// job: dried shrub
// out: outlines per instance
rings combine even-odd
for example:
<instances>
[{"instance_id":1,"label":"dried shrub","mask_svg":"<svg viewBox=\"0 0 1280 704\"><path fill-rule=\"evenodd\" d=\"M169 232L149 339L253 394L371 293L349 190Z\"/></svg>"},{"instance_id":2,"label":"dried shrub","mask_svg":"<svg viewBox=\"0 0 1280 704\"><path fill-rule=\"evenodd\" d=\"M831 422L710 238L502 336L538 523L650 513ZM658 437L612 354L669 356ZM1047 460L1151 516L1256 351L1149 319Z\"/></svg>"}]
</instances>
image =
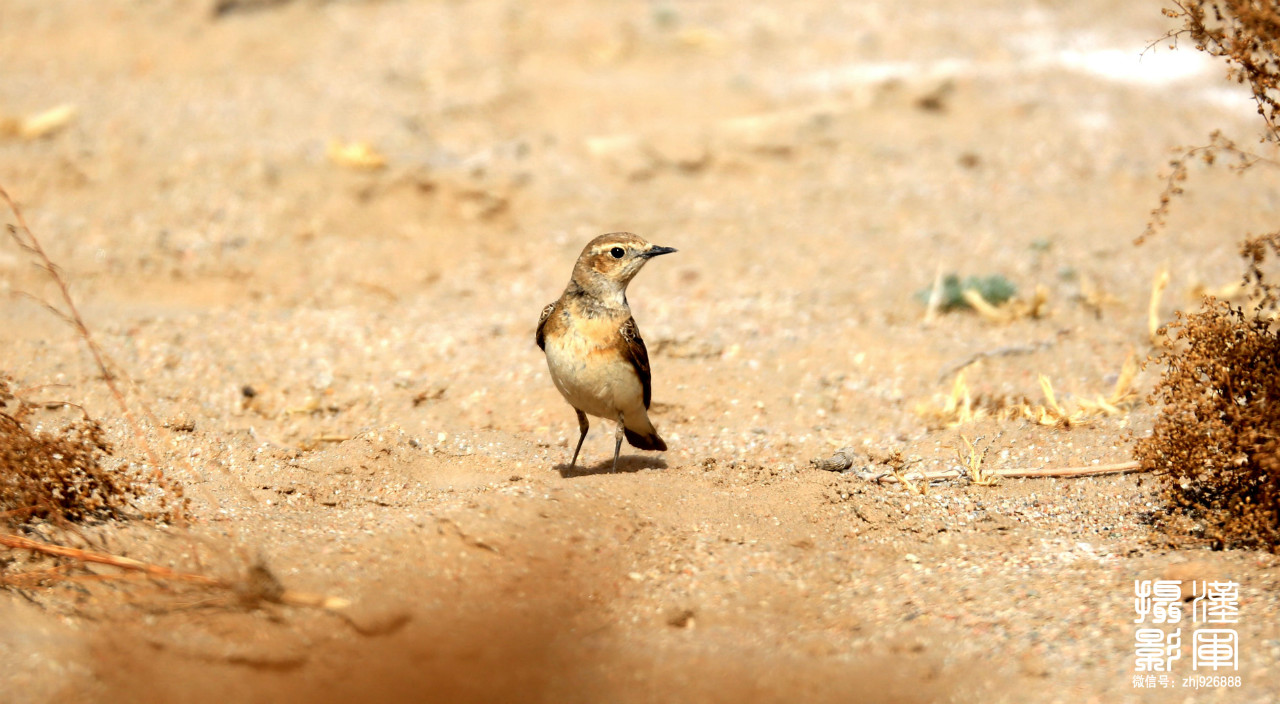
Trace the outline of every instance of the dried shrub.
<instances>
[{"instance_id":1,"label":"dried shrub","mask_svg":"<svg viewBox=\"0 0 1280 704\"><path fill-rule=\"evenodd\" d=\"M188 502L181 484L167 476L127 401L108 360L79 311L60 267L50 259L39 239L29 227L19 205L2 186L0 195L16 222L7 226L11 239L23 251L33 256L35 264L48 275L59 291L62 306L33 297L55 315L72 326L85 345L153 470L144 478L128 470L109 472L101 466L101 459L112 454L99 423L87 417L54 433L30 430L24 422L32 410L13 395L11 378L0 374L0 407L6 409L12 401L17 403L16 412L0 411L0 513L0 517L53 515L64 519L80 520L93 516L115 516L145 493L155 493L154 508L142 512L146 518L181 522ZM154 424L155 418L144 403L143 409Z\"/></svg>"},{"instance_id":2,"label":"dried shrub","mask_svg":"<svg viewBox=\"0 0 1280 704\"><path fill-rule=\"evenodd\" d=\"M1278 306L1277 287L1266 280L1262 268L1268 254L1280 254L1280 232L1246 241L1242 250L1249 267L1246 279L1259 301L1249 310L1209 298L1201 311L1179 315L1171 326L1160 361L1167 368L1150 401L1163 404L1151 435L1137 442L1134 456L1144 469L1156 471L1172 513L1165 526L1177 530L1190 528L1222 546L1280 549L1280 338L1275 323Z\"/></svg>"},{"instance_id":3,"label":"dried shrub","mask_svg":"<svg viewBox=\"0 0 1280 704\"><path fill-rule=\"evenodd\" d=\"M1149 401L1163 405L1150 436L1136 443L1135 458L1143 469L1156 471L1170 506L1165 528L1194 531L1222 546L1280 548L1280 398L1280 343L1275 324L1280 305L1280 288L1267 280L1262 269L1268 256L1280 254L1279 232L1244 241L1241 249L1248 268L1244 282L1252 300L1248 308L1208 298L1204 309L1192 314L1180 313L1168 328L1160 361L1166 370ZM1197 49L1228 61L1230 78L1250 86L1271 140L1280 139L1280 12L1274 4L1239 0L1177 0L1164 14L1183 21L1183 28L1169 34L1174 39L1189 35ZM1216 131L1209 145L1192 149L1173 161L1168 182L1139 242L1163 229L1172 198L1181 194L1189 160L1197 157L1212 165L1220 155L1234 158L1233 168L1242 172L1261 162L1276 165L1274 160L1245 151Z\"/></svg>"},{"instance_id":4,"label":"dried shrub","mask_svg":"<svg viewBox=\"0 0 1280 704\"><path fill-rule=\"evenodd\" d=\"M0 515L14 521L36 517L78 521L119 516L142 496L147 486L131 473L112 470L103 466L103 460L113 452L101 426L94 420L87 417L66 424L56 431L43 430L28 423L33 408L14 396L11 378L0 374Z\"/></svg>"},{"instance_id":5,"label":"dried shrub","mask_svg":"<svg viewBox=\"0 0 1280 704\"><path fill-rule=\"evenodd\" d=\"M1167 38L1176 43L1181 37L1189 37L1197 49L1228 62L1228 78L1238 83L1248 83L1271 141L1280 141L1280 7L1272 3L1249 0L1174 0L1173 7L1164 9L1165 16L1182 21L1182 28L1168 32ZM1156 208L1152 210L1144 232L1136 239L1139 244L1164 230L1173 199L1183 194L1189 164L1198 159L1209 165L1216 163L1220 157L1228 159L1232 170L1244 171L1259 163L1278 165L1274 159L1247 151L1218 131L1213 131L1209 144L1185 149L1169 163L1170 169Z\"/></svg>"},{"instance_id":6,"label":"dried shrub","mask_svg":"<svg viewBox=\"0 0 1280 704\"><path fill-rule=\"evenodd\" d=\"M1240 83L1249 82L1259 111L1273 135L1277 133L1278 117L1280 113L1280 9L1273 3L1254 0L1174 0L1175 9L1165 9L1166 16L1184 21L1184 29L1173 33L1173 38L1188 34L1198 49L1214 56L1224 58L1230 65L1229 77Z\"/></svg>"}]
</instances>

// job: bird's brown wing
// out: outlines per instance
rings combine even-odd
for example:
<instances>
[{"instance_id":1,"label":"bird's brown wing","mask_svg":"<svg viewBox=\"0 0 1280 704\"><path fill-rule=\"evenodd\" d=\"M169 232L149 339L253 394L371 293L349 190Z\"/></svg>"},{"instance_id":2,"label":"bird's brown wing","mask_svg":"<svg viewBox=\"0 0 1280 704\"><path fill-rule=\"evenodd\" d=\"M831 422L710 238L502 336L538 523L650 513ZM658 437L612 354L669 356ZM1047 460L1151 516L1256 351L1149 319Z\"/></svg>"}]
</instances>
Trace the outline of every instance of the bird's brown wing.
<instances>
[{"instance_id":1,"label":"bird's brown wing","mask_svg":"<svg viewBox=\"0 0 1280 704\"><path fill-rule=\"evenodd\" d=\"M548 320L556 307L556 303L549 304L542 310L536 331L535 339L539 348L545 350L545 328Z\"/></svg>"},{"instance_id":2,"label":"bird's brown wing","mask_svg":"<svg viewBox=\"0 0 1280 704\"><path fill-rule=\"evenodd\" d=\"M625 344L626 353L642 384L644 405L647 410L651 403L651 372L650 363L646 347L633 318L629 317L619 330Z\"/></svg>"}]
</instances>

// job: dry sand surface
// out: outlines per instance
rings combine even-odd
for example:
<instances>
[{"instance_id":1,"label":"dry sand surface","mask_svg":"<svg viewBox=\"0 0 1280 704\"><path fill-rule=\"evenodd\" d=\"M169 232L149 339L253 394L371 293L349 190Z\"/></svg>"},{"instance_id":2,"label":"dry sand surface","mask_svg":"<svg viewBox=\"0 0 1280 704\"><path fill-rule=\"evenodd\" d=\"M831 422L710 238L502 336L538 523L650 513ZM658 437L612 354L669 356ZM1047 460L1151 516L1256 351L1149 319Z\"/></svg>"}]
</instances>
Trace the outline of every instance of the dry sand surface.
<instances>
[{"instance_id":1,"label":"dry sand surface","mask_svg":"<svg viewBox=\"0 0 1280 704\"><path fill-rule=\"evenodd\" d=\"M1173 547L1148 525L1160 505L1153 483L1134 475L937 483L924 495L859 476L810 466L841 448L902 455L928 472L953 467L961 436L986 438L991 468L1053 468L1124 462L1156 411L1142 402L1070 429L990 418L947 429L916 410L944 403L958 362L990 350L964 373L974 395L1042 403L1041 373L1067 401L1109 393L1129 352L1146 357L1150 282L1164 268L1171 280L1158 314L1196 305L1192 288L1238 280L1237 239L1275 228L1277 173L1196 167L1164 235L1136 248L1172 147L1205 143L1214 128L1252 144L1260 127L1246 92L1189 46L1140 52L1172 27L1156 2L702 2L453 0L254 3L4 0L0 15L0 115L16 118L74 105L71 122L40 139L0 138L0 183L21 202L105 348L138 383L130 398L156 414L146 430L171 476L187 485L192 525L176 529L115 522L81 529L101 549L207 574L232 575L260 559L290 588L352 599L350 621L316 608L251 608L135 582L79 583L0 596L0 700L7 702L674 701L1269 702L1280 689L1280 560L1266 553ZM655 422L672 449L662 454L625 451L619 473L609 473L613 428L596 420L578 471L567 471L577 422L552 385L532 335L541 307L558 296L585 241L619 229L680 250L650 263L629 295L653 361ZM1241 582L1239 688L1135 690L1133 581L1175 573ZM124 462L141 455L75 334L27 297L0 300L0 367L41 400L73 400L104 421ZM1001 324L962 311L925 319L917 295L940 271L1009 277L1024 298L1044 286L1046 312ZM56 293L23 252L0 245L0 287L48 298ZM363 142L386 164L363 170L334 152ZM1193 675L1188 638L1174 673ZM1150 366L1135 381L1145 393L1159 374ZM51 425L73 410L42 410Z\"/></svg>"}]
</instances>

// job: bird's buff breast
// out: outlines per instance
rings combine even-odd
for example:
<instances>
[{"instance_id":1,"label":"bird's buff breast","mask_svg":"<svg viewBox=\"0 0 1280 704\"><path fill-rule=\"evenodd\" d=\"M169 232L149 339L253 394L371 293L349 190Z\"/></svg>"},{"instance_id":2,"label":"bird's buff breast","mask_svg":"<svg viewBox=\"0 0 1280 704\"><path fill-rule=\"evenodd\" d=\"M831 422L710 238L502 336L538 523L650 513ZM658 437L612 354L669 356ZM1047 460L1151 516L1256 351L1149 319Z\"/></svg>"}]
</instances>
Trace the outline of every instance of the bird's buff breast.
<instances>
[{"instance_id":1,"label":"bird's buff breast","mask_svg":"<svg viewBox=\"0 0 1280 704\"><path fill-rule=\"evenodd\" d=\"M588 414L615 421L619 413L631 405L631 401L640 397L642 391L639 379L629 360L622 355L616 324L610 327L601 323L579 326L547 340L545 349L549 370L554 384L570 404Z\"/></svg>"}]
</instances>

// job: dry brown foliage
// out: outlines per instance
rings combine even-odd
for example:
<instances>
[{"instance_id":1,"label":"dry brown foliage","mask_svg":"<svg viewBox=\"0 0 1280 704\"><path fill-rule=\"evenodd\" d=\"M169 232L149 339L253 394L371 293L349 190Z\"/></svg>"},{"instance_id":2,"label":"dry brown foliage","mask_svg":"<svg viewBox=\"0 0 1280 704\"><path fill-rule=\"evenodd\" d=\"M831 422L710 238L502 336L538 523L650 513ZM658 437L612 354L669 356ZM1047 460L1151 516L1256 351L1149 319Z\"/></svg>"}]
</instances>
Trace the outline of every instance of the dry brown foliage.
<instances>
[{"instance_id":1,"label":"dry brown foliage","mask_svg":"<svg viewBox=\"0 0 1280 704\"><path fill-rule=\"evenodd\" d=\"M1259 113L1265 122L1271 140L1280 140L1280 5L1252 0L1174 0L1173 7L1164 10L1165 16L1183 21L1182 29L1171 31L1166 37L1176 43L1181 37L1190 37L1196 49L1225 60L1229 66L1228 77L1236 82L1249 84ZM1233 159L1232 168L1244 170L1262 161L1276 166L1275 160L1244 150L1216 130L1210 135L1210 144L1186 149L1170 162L1170 170L1157 207L1152 211L1145 230L1136 240L1140 244L1164 228L1173 199L1183 193L1183 184L1187 180L1189 163L1197 159L1213 165L1220 156Z\"/></svg>"},{"instance_id":2,"label":"dry brown foliage","mask_svg":"<svg viewBox=\"0 0 1280 704\"><path fill-rule=\"evenodd\" d=\"M99 423L87 417L66 424L54 432L28 423L33 408L13 395L11 378L0 374L0 515L13 519L20 517L55 517L73 521L96 517L116 517L144 492L145 486L132 474L103 467L102 460L113 452Z\"/></svg>"},{"instance_id":3,"label":"dry brown foliage","mask_svg":"<svg viewBox=\"0 0 1280 704\"><path fill-rule=\"evenodd\" d=\"M32 409L12 392L12 378L0 374L0 454L0 519L37 516L52 517L64 520L81 520L91 517L114 517L148 492L157 494L154 508L139 512L150 518L170 521L181 520L186 503L182 486L162 472L158 458L144 434L109 367L106 354L97 343L73 299L67 280L28 225L19 204L0 186L0 199L7 205L16 223L7 227L12 241L22 250L30 254L59 290L62 307L36 298L46 309L69 324L82 339L153 469L144 478L134 468L107 470L100 461L112 453L101 426L85 412L83 420L70 423L55 432L30 428L26 422Z\"/></svg>"},{"instance_id":4,"label":"dry brown foliage","mask_svg":"<svg viewBox=\"0 0 1280 704\"><path fill-rule=\"evenodd\" d=\"M1279 305L1275 285L1265 280L1262 269L1267 254L1280 254L1280 232L1246 241L1242 251L1249 264L1248 284L1260 291L1262 303L1251 310L1210 299L1201 311L1189 314L1179 312L1160 360L1167 368L1151 399L1164 405L1150 436L1138 441L1134 455L1144 469L1157 472L1173 513L1167 525L1177 531L1188 527L1219 545L1280 549L1280 335L1273 321Z\"/></svg>"},{"instance_id":5,"label":"dry brown foliage","mask_svg":"<svg viewBox=\"0 0 1280 704\"><path fill-rule=\"evenodd\" d=\"M1232 140L1216 130L1210 134L1210 144L1181 149L1179 154L1169 161L1170 172L1165 176L1165 185L1161 192L1158 205L1151 211L1144 230L1134 242L1139 245L1165 228L1174 198L1184 194L1184 184L1188 178L1190 164L1198 160L1209 166L1219 163L1220 159L1226 159L1231 170L1241 173L1257 164L1280 165L1272 159L1249 151L1240 147Z\"/></svg>"},{"instance_id":6,"label":"dry brown foliage","mask_svg":"<svg viewBox=\"0 0 1280 704\"><path fill-rule=\"evenodd\" d=\"M1280 110L1280 9L1273 3L1254 0L1175 0L1174 5L1177 9L1165 9L1165 15L1184 21L1184 28L1172 34L1173 39L1185 34L1194 41L1196 48L1211 55L1226 59L1230 65L1230 77L1240 83L1248 82L1258 105L1258 109L1273 134L1277 132L1277 116Z\"/></svg>"},{"instance_id":7,"label":"dry brown foliage","mask_svg":"<svg viewBox=\"0 0 1280 704\"><path fill-rule=\"evenodd\" d=\"M1262 268L1269 255L1280 255L1279 232L1246 240L1241 247L1247 267L1245 286L1251 301L1249 309L1207 296L1205 308L1193 314L1178 313L1162 343L1166 346L1159 360L1166 369L1149 402L1163 404L1150 436L1138 441L1134 456L1143 469L1157 472L1172 511L1163 522L1173 531L1191 530L1222 546L1280 548L1280 388L1280 340L1274 323L1280 308L1280 287L1267 281ZM1274 4L1237 0L1177 0L1165 15L1183 21L1183 28L1170 34L1174 40L1189 35L1198 49L1228 61L1232 79L1250 86L1272 141L1280 138L1280 10ZM1242 149L1216 131L1209 145L1189 150L1172 162L1168 182L1139 242L1163 228L1172 198L1182 193L1189 162L1197 157L1212 165L1220 155L1234 158L1234 169L1245 170L1260 162L1277 163Z\"/></svg>"}]
</instances>

